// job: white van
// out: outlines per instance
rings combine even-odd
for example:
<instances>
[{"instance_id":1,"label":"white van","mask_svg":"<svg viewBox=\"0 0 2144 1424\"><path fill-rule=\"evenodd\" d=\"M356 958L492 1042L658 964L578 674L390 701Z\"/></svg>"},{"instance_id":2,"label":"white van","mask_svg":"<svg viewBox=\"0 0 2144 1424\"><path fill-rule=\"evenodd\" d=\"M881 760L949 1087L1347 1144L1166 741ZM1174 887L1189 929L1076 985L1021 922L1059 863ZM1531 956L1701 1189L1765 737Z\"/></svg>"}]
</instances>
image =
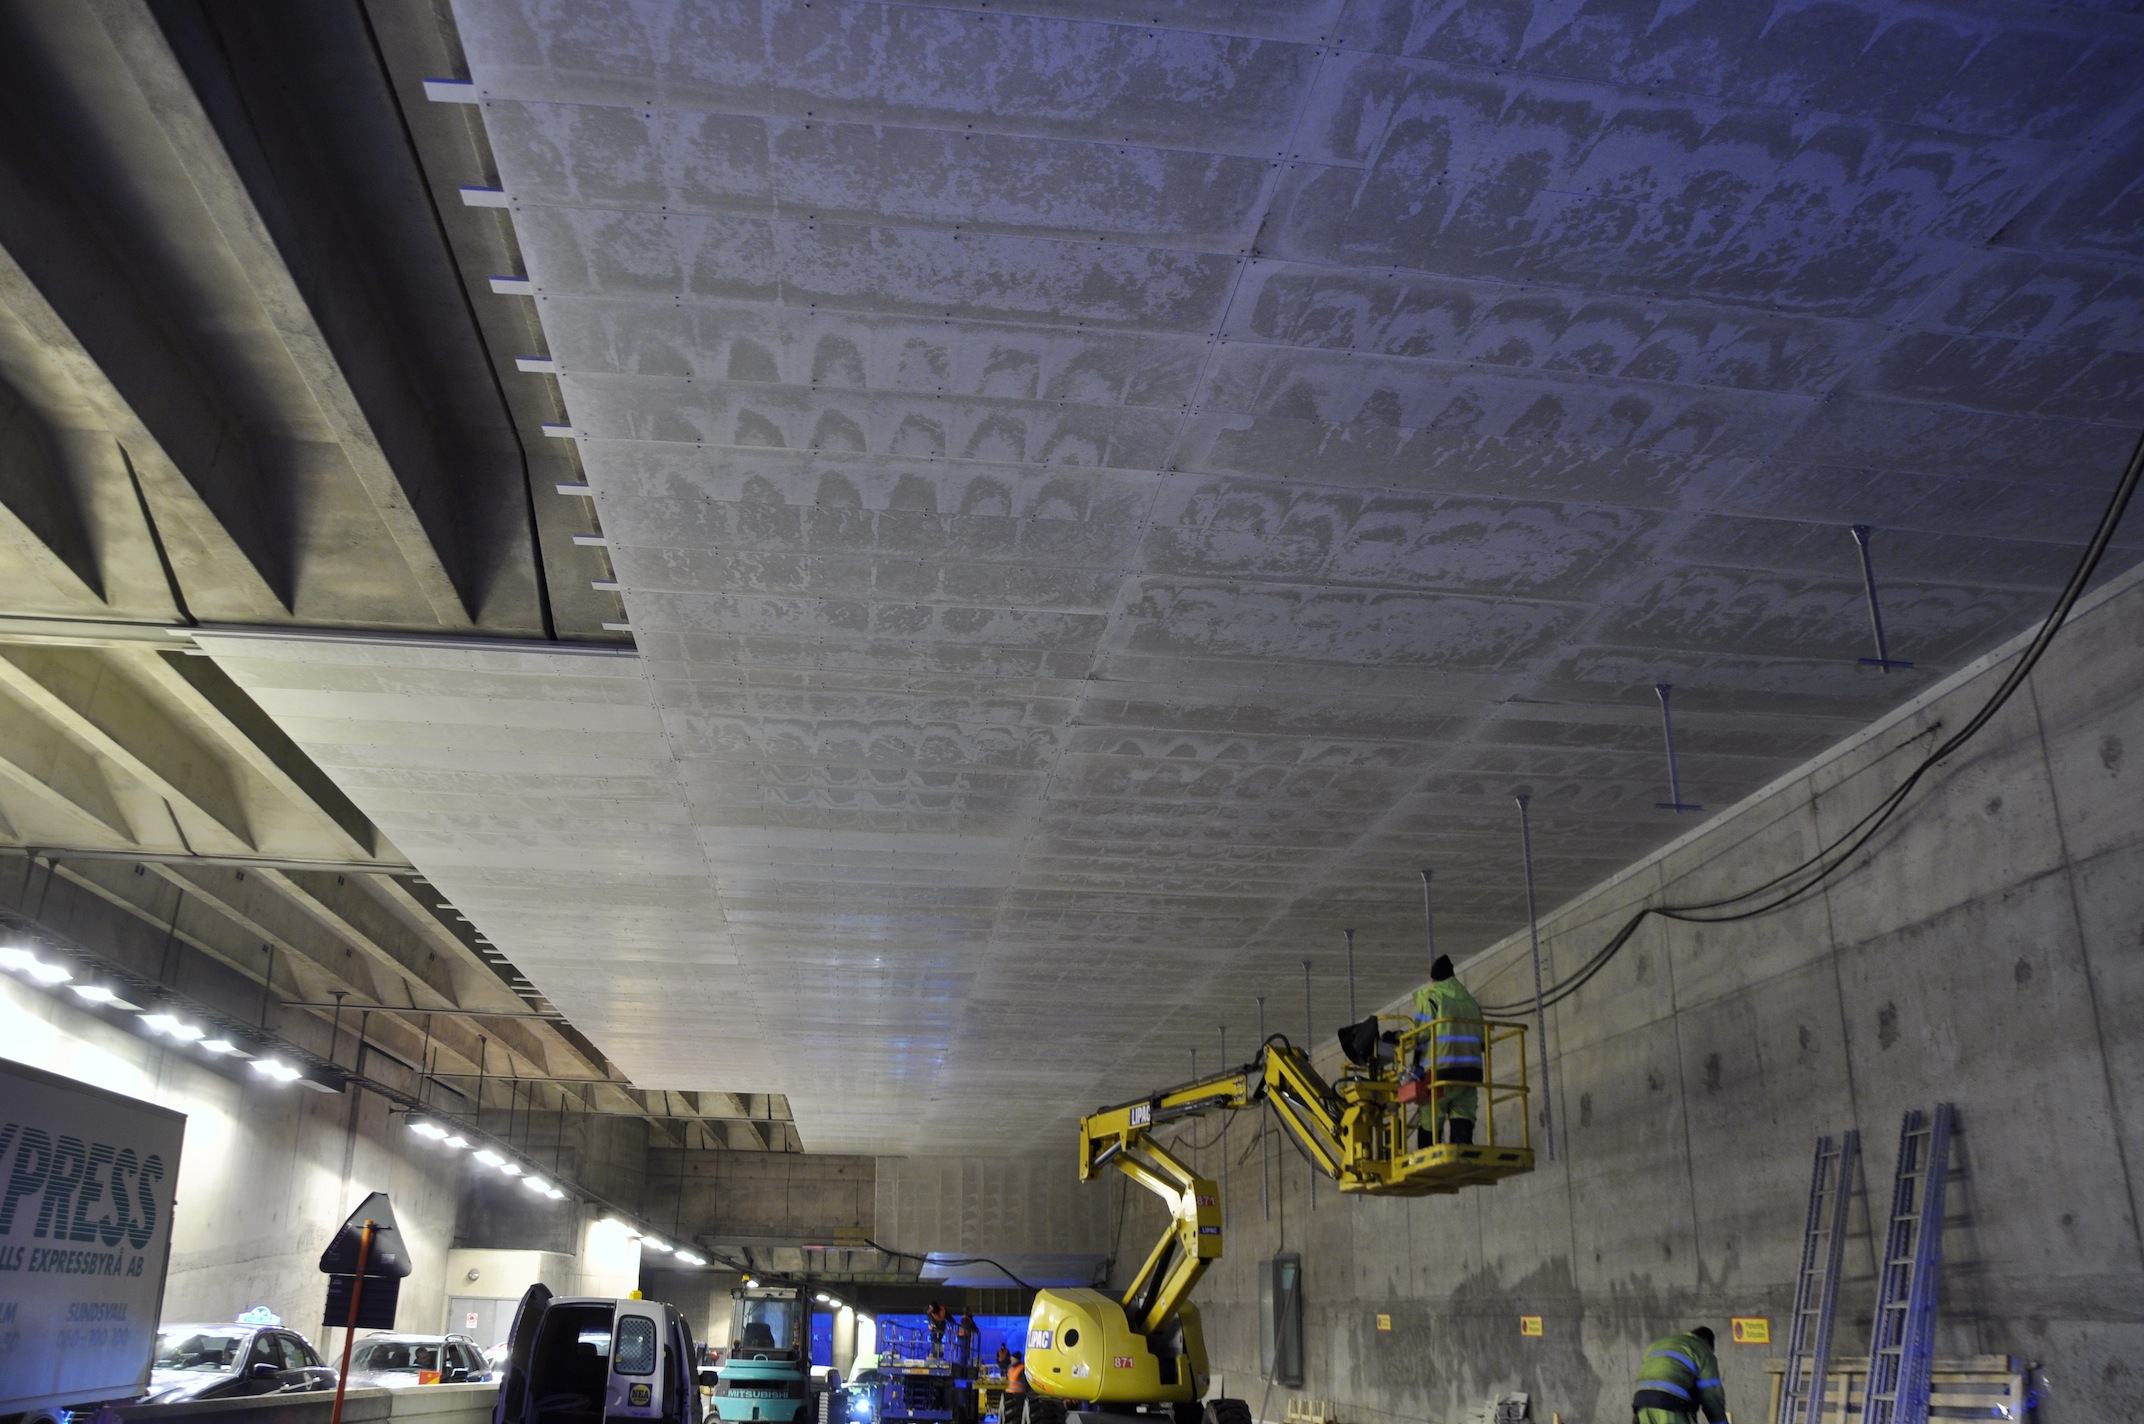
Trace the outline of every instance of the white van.
<instances>
[{"instance_id":1,"label":"white van","mask_svg":"<svg viewBox=\"0 0 2144 1424\"><path fill-rule=\"evenodd\" d=\"M702 1424L696 1350L687 1320L671 1305L637 1298L557 1298L541 1283L529 1287L516 1313L494 1413L494 1424L605 1424L605 1420L645 1420L671 1424Z\"/></svg>"}]
</instances>

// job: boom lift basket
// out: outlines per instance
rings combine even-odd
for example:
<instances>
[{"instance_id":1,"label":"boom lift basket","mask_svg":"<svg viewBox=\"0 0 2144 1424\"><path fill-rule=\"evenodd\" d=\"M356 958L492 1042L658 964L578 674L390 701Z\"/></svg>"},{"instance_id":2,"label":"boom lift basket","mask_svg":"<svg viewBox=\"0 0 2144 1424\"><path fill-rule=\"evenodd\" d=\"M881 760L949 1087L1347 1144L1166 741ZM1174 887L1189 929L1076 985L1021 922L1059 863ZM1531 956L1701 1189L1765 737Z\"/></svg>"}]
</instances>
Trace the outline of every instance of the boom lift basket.
<instances>
[{"instance_id":1,"label":"boom lift basket","mask_svg":"<svg viewBox=\"0 0 2144 1424\"><path fill-rule=\"evenodd\" d=\"M1530 1087L1525 1043L1528 1026L1516 1020L1437 1020L1404 1029L1398 1038L1394 1068L1400 1079L1394 1094L1393 1146L1389 1170L1380 1187L1353 1187L1382 1194L1421 1195L1451 1192L1532 1170ZM1470 1090L1477 1096L1474 1143L1442 1143L1408 1151L1403 1116L1412 1106L1419 1127L1431 1127L1436 1096L1460 1094ZM1480 1035L1481 1061L1478 1076L1438 1074L1436 1049L1446 1034ZM1342 1191L1352 1189L1343 1178Z\"/></svg>"}]
</instances>

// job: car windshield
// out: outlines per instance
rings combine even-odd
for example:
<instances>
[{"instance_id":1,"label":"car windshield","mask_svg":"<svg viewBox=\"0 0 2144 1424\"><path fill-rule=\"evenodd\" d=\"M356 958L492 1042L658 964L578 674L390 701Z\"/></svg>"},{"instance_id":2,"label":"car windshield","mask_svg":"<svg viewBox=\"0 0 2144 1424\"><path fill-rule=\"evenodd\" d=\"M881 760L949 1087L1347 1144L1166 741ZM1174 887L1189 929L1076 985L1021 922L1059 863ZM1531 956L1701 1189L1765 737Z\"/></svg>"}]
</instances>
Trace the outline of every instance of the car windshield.
<instances>
[{"instance_id":1,"label":"car windshield","mask_svg":"<svg viewBox=\"0 0 2144 1424\"><path fill-rule=\"evenodd\" d=\"M790 1349L795 1347L798 1322L801 1316L800 1302L790 1299L744 1298L737 1303L733 1351L747 1351L755 1349Z\"/></svg>"},{"instance_id":2,"label":"car windshield","mask_svg":"<svg viewBox=\"0 0 2144 1424\"><path fill-rule=\"evenodd\" d=\"M222 1373L235 1372L253 1332L241 1329L182 1329L160 1332L152 1368L159 1371L176 1370Z\"/></svg>"},{"instance_id":3,"label":"car windshield","mask_svg":"<svg viewBox=\"0 0 2144 1424\"><path fill-rule=\"evenodd\" d=\"M395 1341L361 1343L355 1367L372 1370L439 1370L440 1346L436 1344Z\"/></svg>"}]
</instances>

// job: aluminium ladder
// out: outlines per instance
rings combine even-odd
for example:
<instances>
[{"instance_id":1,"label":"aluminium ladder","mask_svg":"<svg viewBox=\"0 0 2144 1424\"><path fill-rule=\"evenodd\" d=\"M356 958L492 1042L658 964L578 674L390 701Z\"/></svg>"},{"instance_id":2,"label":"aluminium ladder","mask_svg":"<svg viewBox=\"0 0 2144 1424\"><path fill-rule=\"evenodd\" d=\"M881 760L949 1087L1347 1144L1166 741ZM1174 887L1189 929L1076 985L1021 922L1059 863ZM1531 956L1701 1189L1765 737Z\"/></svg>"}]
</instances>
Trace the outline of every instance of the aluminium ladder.
<instances>
[{"instance_id":1,"label":"aluminium ladder","mask_svg":"<svg viewBox=\"0 0 2144 1424\"><path fill-rule=\"evenodd\" d=\"M1939 1103L1931 1120L1916 1108L1904 1115L1890 1214L1880 1264L1877 1303L1873 1322L1868 1389L1860 1424L1926 1424L1929 1415L1930 1381L1950 1144L1955 1127L1955 1107Z\"/></svg>"},{"instance_id":2,"label":"aluminium ladder","mask_svg":"<svg viewBox=\"0 0 2144 1424\"><path fill-rule=\"evenodd\" d=\"M1844 1246L1859 1153L1859 1131L1848 1130L1836 1144L1828 1134L1817 1139L1808 1203L1803 1252L1792 1315L1788 1327L1788 1352L1774 1424L1819 1424L1823 1411Z\"/></svg>"}]
</instances>

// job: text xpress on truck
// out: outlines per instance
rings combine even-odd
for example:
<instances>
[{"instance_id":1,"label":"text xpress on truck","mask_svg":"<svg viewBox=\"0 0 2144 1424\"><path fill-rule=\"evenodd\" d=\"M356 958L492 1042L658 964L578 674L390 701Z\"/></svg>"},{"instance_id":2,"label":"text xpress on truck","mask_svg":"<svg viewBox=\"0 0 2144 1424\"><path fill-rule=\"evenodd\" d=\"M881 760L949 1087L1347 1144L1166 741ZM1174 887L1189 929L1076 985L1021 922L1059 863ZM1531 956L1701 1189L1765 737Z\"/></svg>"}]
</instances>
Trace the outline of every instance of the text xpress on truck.
<instances>
[{"instance_id":1,"label":"text xpress on truck","mask_svg":"<svg viewBox=\"0 0 2144 1424\"><path fill-rule=\"evenodd\" d=\"M148 1381L170 1252L173 1197L185 1122L183 1114L11 1062L0 1061L0 1419L139 1395Z\"/></svg>"}]
</instances>

